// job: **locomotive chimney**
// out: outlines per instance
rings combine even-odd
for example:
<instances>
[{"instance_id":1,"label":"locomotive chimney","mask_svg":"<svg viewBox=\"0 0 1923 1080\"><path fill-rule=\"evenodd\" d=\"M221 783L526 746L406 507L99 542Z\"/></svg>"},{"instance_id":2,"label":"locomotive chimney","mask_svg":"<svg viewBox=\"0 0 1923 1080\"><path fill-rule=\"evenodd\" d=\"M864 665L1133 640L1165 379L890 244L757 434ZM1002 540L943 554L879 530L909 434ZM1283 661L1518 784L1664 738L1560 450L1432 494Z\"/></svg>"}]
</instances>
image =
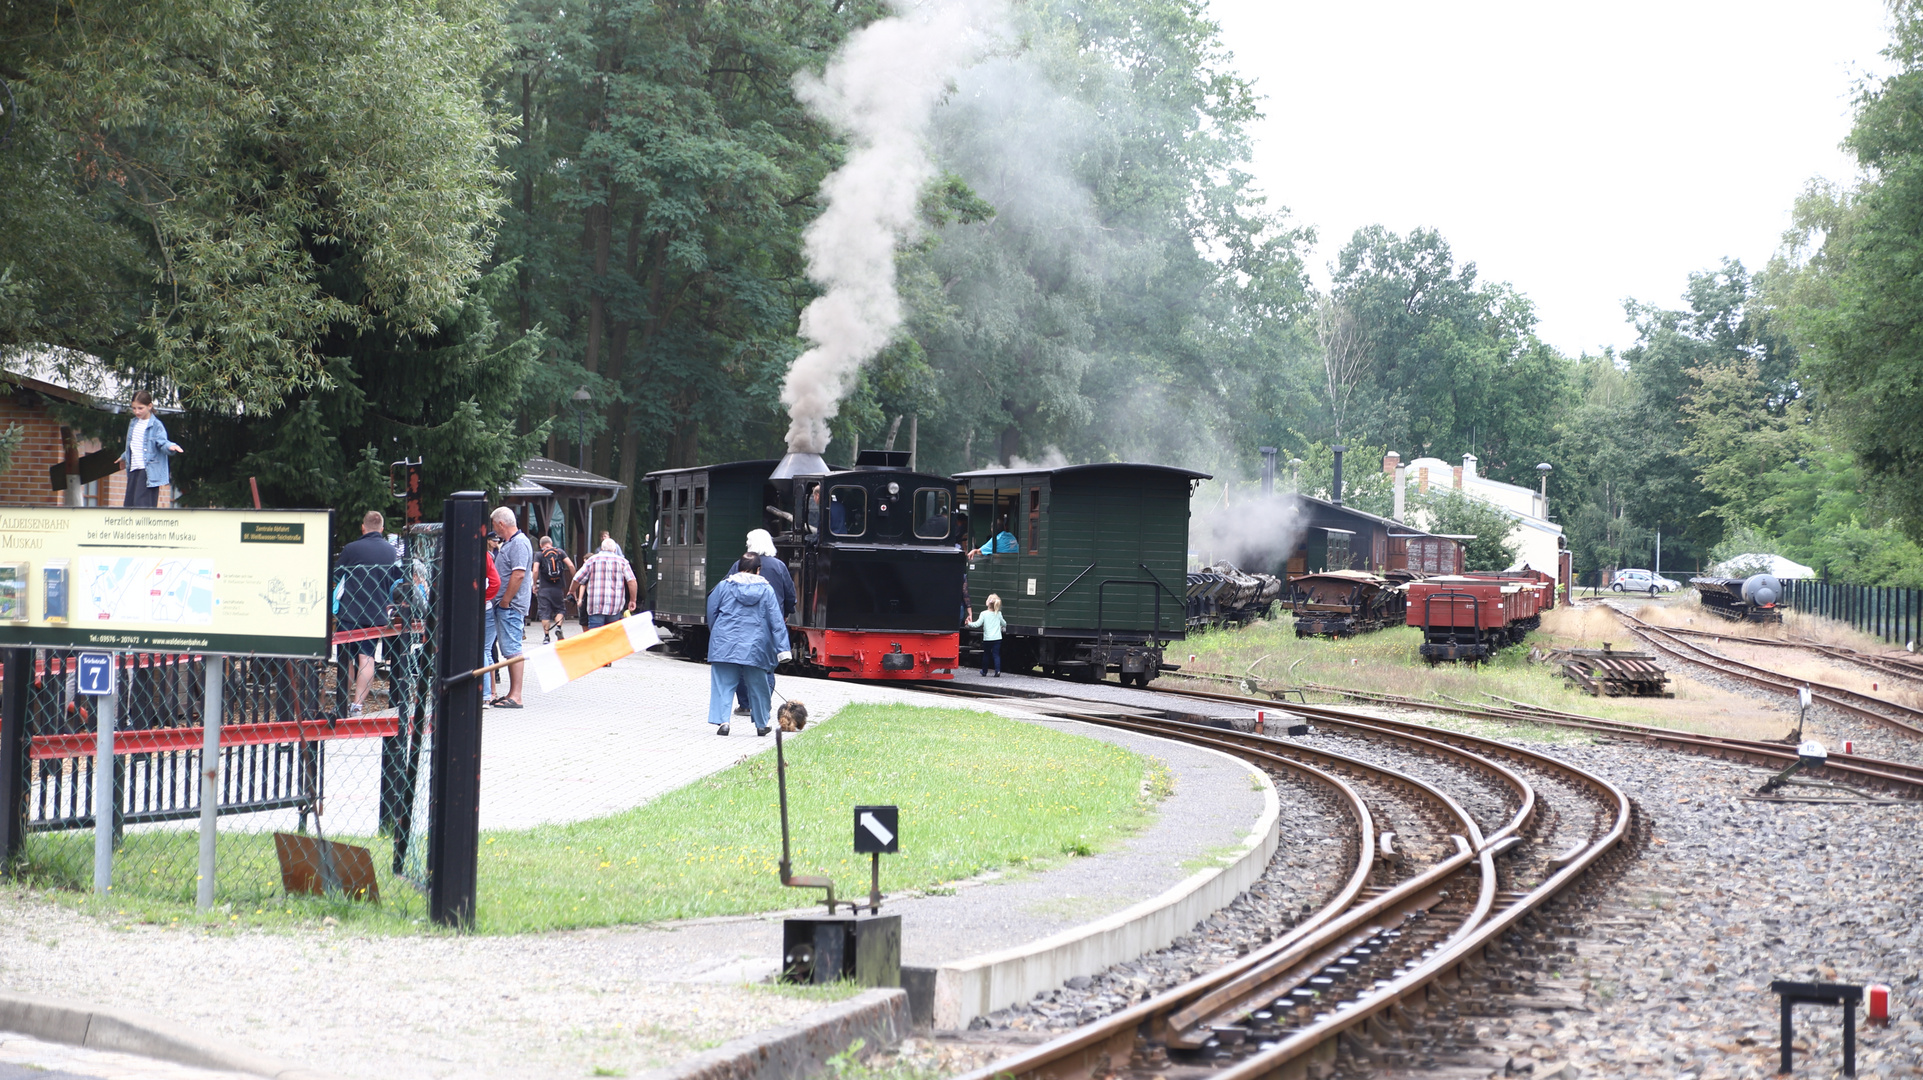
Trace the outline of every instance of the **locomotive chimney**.
<instances>
[{"instance_id":1,"label":"locomotive chimney","mask_svg":"<svg viewBox=\"0 0 1923 1080\"><path fill-rule=\"evenodd\" d=\"M1343 504L1342 493L1342 476L1343 454L1346 449L1343 445L1338 444L1331 447L1333 454L1333 469L1331 491L1331 502L1338 507Z\"/></svg>"},{"instance_id":2,"label":"locomotive chimney","mask_svg":"<svg viewBox=\"0 0 1923 1080\"><path fill-rule=\"evenodd\" d=\"M769 478L776 481L789 480L802 475L822 475L831 471L823 458L818 454L802 452L789 452L779 463Z\"/></svg>"}]
</instances>

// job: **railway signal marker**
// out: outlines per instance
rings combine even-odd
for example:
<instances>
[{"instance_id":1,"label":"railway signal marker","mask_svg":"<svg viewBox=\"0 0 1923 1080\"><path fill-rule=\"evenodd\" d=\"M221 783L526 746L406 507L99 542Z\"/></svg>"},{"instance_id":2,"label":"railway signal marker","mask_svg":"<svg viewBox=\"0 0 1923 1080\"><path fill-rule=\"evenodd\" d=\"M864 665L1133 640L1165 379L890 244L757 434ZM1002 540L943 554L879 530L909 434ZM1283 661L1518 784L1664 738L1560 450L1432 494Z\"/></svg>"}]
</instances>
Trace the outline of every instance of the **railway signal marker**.
<instances>
[{"instance_id":1,"label":"railway signal marker","mask_svg":"<svg viewBox=\"0 0 1923 1080\"><path fill-rule=\"evenodd\" d=\"M855 813L854 848L855 853L898 853L898 806L856 806Z\"/></svg>"}]
</instances>

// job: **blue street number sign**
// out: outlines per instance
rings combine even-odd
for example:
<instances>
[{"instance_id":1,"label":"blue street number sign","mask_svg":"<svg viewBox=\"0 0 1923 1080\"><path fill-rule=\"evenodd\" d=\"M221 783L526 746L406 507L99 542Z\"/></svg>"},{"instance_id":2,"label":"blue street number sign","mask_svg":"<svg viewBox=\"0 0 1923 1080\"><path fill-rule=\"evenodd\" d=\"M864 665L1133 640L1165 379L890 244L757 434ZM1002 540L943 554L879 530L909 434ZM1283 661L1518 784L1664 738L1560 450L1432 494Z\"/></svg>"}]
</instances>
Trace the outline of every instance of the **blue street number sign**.
<instances>
[{"instance_id":1,"label":"blue street number sign","mask_svg":"<svg viewBox=\"0 0 1923 1080\"><path fill-rule=\"evenodd\" d=\"M115 676L111 653L82 652L78 656L78 694L93 696L112 696L115 691Z\"/></svg>"}]
</instances>

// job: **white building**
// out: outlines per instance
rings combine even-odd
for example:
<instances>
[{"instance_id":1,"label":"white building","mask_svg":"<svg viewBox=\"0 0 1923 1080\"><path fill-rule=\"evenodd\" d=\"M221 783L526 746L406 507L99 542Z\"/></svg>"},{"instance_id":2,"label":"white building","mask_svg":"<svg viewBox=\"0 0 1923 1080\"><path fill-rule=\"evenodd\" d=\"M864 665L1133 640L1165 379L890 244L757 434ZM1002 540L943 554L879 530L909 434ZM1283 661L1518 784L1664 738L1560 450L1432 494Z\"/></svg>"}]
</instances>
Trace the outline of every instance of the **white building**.
<instances>
[{"instance_id":1,"label":"white building","mask_svg":"<svg viewBox=\"0 0 1923 1080\"><path fill-rule=\"evenodd\" d=\"M1562 527L1548 520L1546 498L1537 490L1487 478L1477 472L1475 455L1465 454L1459 467L1435 457L1422 457L1402 466L1399 455L1393 451L1384 458L1384 471L1394 477L1399 467L1403 472L1402 482L1419 493L1442 487L1455 489L1494 505L1516 519L1507 540L1517 551L1516 564L1557 575L1564 543ZM1399 517L1404 500L1399 492L1397 502Z\"/></svg>"}]
</instances>

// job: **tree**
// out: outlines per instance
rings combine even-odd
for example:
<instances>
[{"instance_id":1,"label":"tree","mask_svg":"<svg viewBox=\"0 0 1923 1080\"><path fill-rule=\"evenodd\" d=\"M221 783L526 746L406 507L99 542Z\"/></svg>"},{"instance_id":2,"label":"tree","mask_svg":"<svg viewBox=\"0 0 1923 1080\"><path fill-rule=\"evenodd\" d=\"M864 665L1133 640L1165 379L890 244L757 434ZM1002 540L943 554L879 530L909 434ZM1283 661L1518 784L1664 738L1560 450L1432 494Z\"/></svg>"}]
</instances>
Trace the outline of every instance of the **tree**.
<instances>
[{"instance_id":1,"label":"tree","mask_svg":"<svg viewBox=\"0 0 1923 1080\"><path fill-rule=\"evenodd\" d=\"M259 417L193 410L175 424L181 441L193 449L176 460L175 473L190 500L215 505L248 505L250 476L257 478L265 505L334 508L341 540L359 536L359 517L370 508L391 515L398 509L389 489L388 463L408 457L422 458L422 510L433 518L449 494L460 489L499 492L519 476L523 462L538 451L546 429L520 433L516 423L526 375L542 342L538 335L504 334L493 311L510 290L515 268L505 266L491 273L463 303L435 315L436 332L424 335L383 324L364 332L341 326L319 343L328 359L323 383L291 392L281 409Z\"/></svg>"},{"instance_id":2,"label":"tree","mask_svg":"<svg viewBox=\"0 0 1923 1080\"><path fill-rule=\"evenodd\" d=\"M1478 571L1507 569L1515 563L1518 548L1508 540L1515 527L1515 519L1495 505L1453 489L1439 489L1417 499L1429 531L1446 535L1467 535L1475 538L1465 544L1464 569Z\"/></svg>"},{"instance_id":3,"label":"tree","mask_svg":"<svg viewBox=\"0 0 1923 1080\"><path fill-rule=\"evenodd\" d=\"M77 11L65 4L0 5L0 71L17 101L18 123L0 168L0 347L49 345L104 358L143 381L173 386L187 402L254 411L275 408L288 393L324 383L323 337L385 323L414 333L433 334L435 316L458 305L489 245L498 178L492 164L501 125L485 108L481 79L501 49L499 10L490 0L433 0L402 6L359 0L131 0ZM353 294L331 292L323 279L337 266L352 266Z\"/></svg>"},{"instance_id":4,"label":"tree","mask_svg":"<svg viewBox=\"0 0 1923 1080\"><path fill-rule=\"evenodd\" d=\"M822 62L846 33L879 13L877 0L830 6L801 0L764 0L735 4L665 4L647 0L593 0L578 6L522 0L511 11L512 63L495 85L522 116L518 140L508 151L512 200L496 260L518 267L502 316L525 332L541 326L550 335L522 411L529 426L560 412L576 386L588 385L597 410L590 467L626 483L609 525L619 539L636 519L635 482L649 468L774 453L783 427L777 399L783 371L797 352L796 318L812 292L801 271L800 232L813 213L811 196L836 160L839 146L807 114L790 89L796 71Z\"/></svg>"},{"instance_id":5,"label":"tree","mask_svg":"<svg viewBox=\"0 0 1923 1080\"><path fill-rule=\"evenodd\" d=\"M1923 536L1923 449L1909 434L1923 425L1923 281L1916 272L1923 249L1923 2L1892 0L1894 40L1884 54L1898 70L1862 91L1847 146L1854 151L1866 178L1854 193L1814 190L1798 205L1797 230L1792 234L1781 292L1789 302L1783 311L1804 345L1804 369L1816 386L1844 447L1860 462L1866 482L1912 537Z\"/></svg>"}]
</instances>

